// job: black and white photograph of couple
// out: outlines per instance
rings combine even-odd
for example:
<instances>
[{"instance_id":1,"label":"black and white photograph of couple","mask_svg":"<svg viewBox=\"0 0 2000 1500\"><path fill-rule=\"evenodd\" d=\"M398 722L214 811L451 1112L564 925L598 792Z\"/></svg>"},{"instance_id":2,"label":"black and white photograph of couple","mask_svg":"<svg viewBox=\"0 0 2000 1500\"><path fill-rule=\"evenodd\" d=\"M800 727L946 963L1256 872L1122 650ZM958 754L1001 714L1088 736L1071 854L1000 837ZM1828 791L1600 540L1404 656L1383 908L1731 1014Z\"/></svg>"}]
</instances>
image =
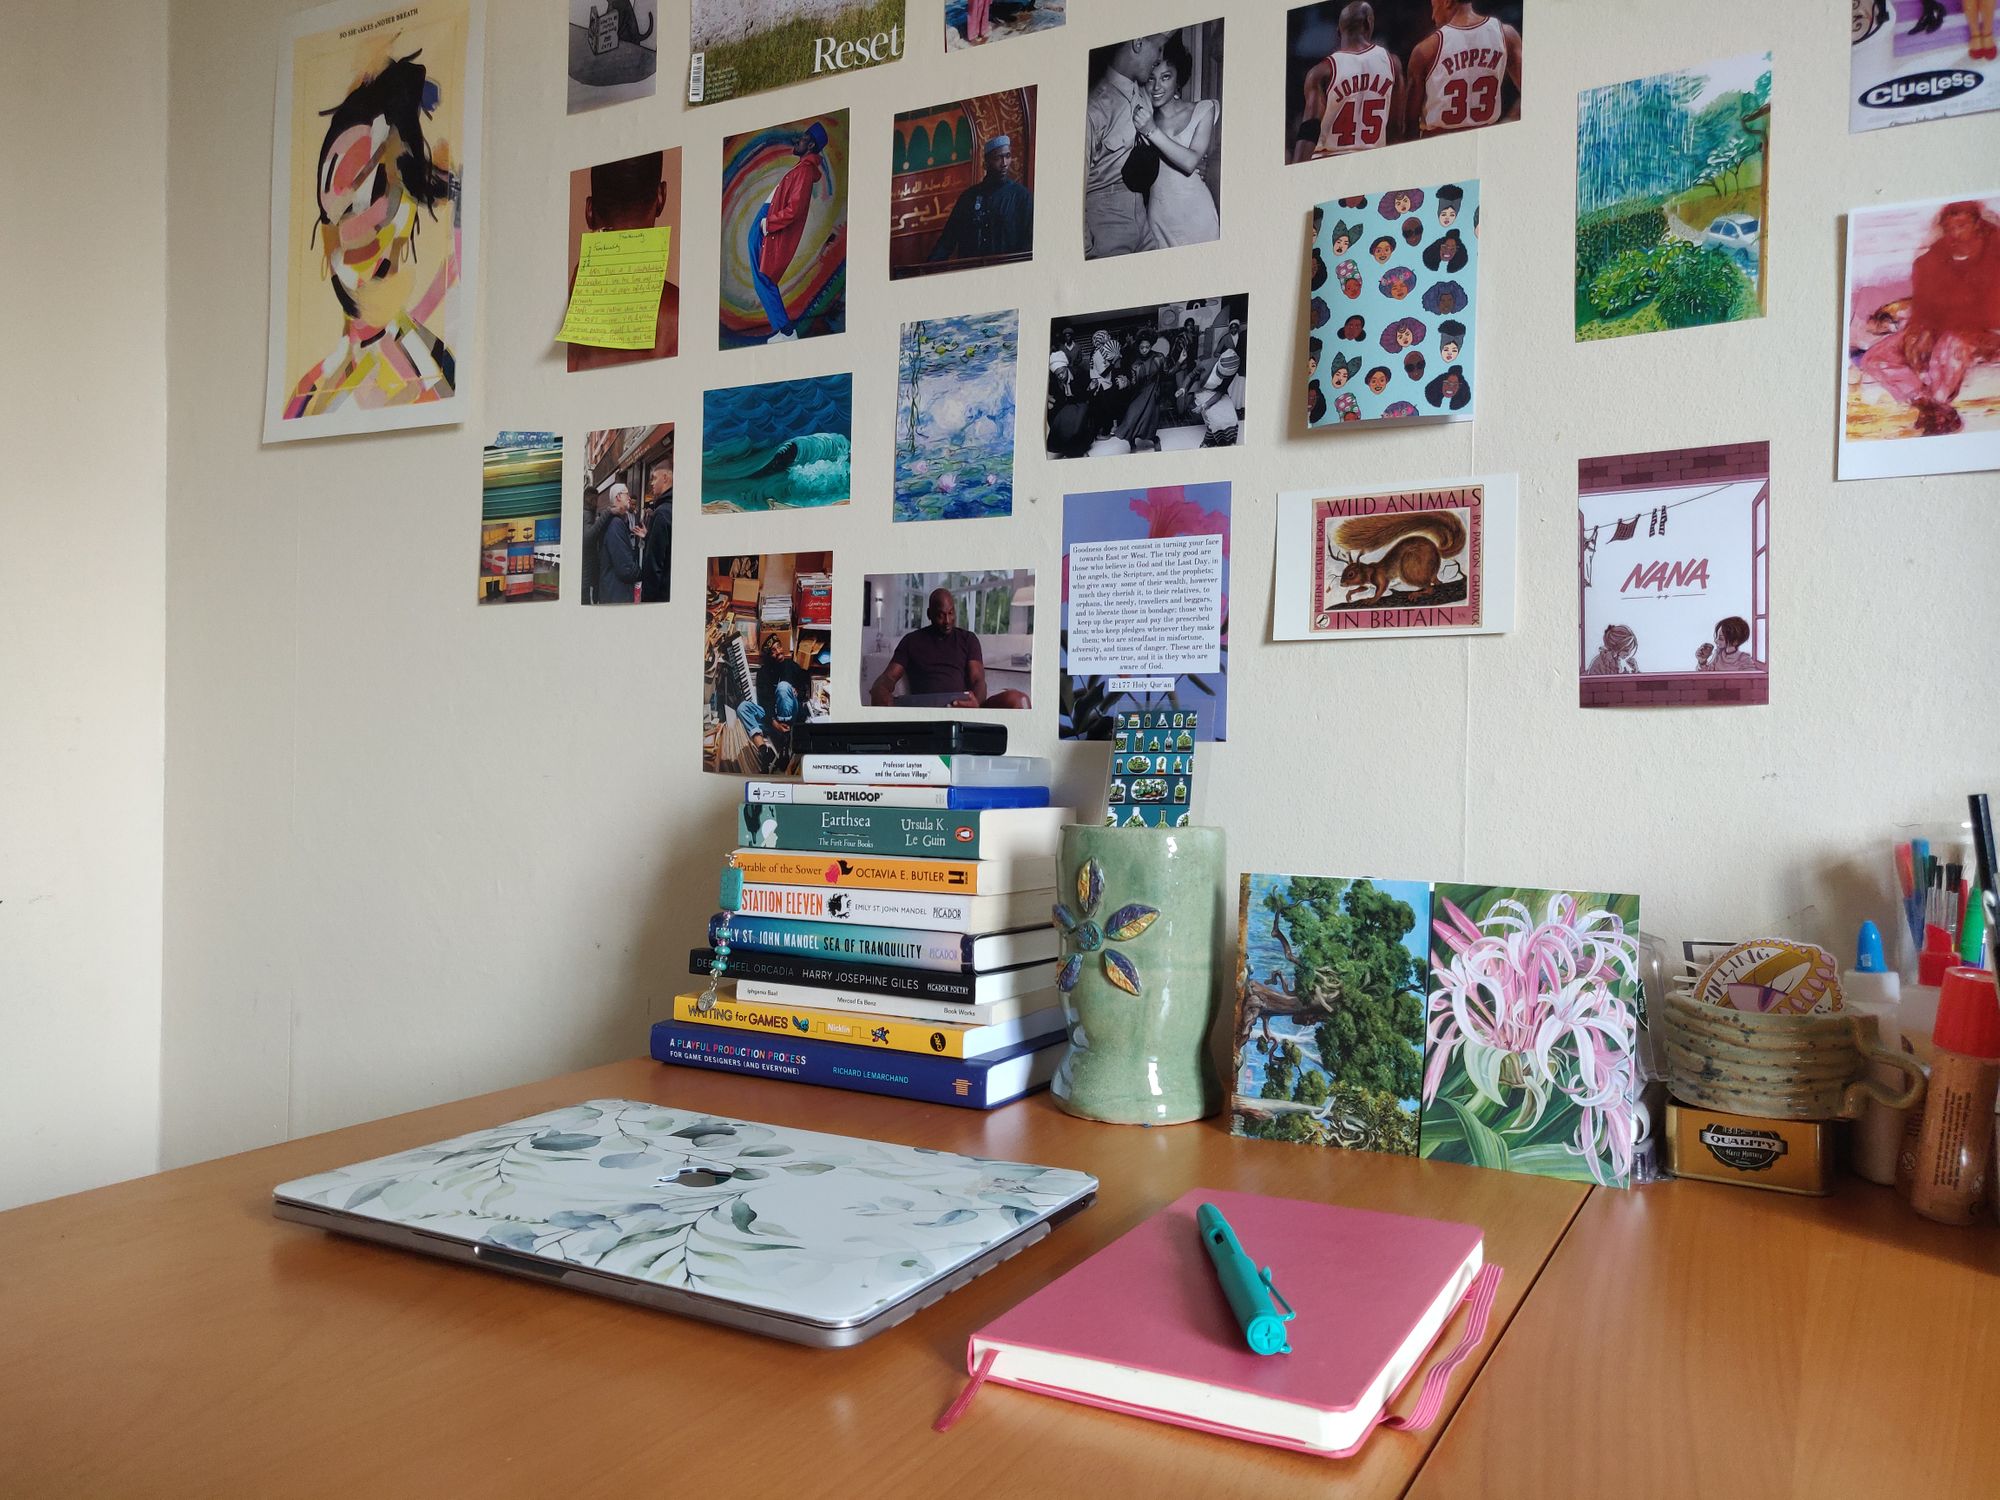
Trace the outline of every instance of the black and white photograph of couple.
<instances>
[{"instance_id":1,"label":"black and white photograph of couple","mask_svg":"<svg viewBox=\"0 0 2000 1500\"><path fill-rule=\"evenodd\" d=\"M1091 50L1086 125L1085 256L1094 259L1212 241L1220 237L1223 22L1219 19L1147 35Z\"/></svg>"}]
</instances>

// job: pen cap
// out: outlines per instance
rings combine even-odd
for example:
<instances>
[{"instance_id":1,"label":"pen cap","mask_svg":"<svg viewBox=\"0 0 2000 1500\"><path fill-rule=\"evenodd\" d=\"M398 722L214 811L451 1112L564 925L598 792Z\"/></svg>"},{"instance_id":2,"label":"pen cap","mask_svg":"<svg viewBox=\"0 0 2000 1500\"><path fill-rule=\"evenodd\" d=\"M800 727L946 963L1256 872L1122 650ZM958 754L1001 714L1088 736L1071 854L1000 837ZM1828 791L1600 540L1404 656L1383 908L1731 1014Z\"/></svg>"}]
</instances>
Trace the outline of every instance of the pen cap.
<instances>
[{"instance_id":1,"label":"pen cap","mask_svg":"<svg viewBox=\"0 0 2000 1500\"><path fill-rule=\"evenodd\" d=\"M1261 1355L1268 1355L1288 1351L1288 1334L1284 1322L1275 1315L1263 1314L1252 1319L1244 1327L1246 1337L1253 1351Z\"/></svg>"},{"instance_id":2,"label":"pen cap","mask_svg":"<svg viewBox=\"0 0 2000 1500\"><path fill-rule=\"evenodd\" d=\"M1854 968L1859 973L1887 973L1887 967L1880 930L1873 921L1862 921L1857 936L1857 953Z\"/></svg>"},{"instance_id":3,"label":"pen cap","mask_svg":"<svg viewBox=\"0 0 2000 1500\"><path fill-rule=\"evenodd\" d=\"M1949 968L1942 987L1933 1037L1938 1050L1986 1060L2000 1060L2000 994L1996 994L1996 978L1992 971L1964 966Z\"/></svg>"}]
</instances>

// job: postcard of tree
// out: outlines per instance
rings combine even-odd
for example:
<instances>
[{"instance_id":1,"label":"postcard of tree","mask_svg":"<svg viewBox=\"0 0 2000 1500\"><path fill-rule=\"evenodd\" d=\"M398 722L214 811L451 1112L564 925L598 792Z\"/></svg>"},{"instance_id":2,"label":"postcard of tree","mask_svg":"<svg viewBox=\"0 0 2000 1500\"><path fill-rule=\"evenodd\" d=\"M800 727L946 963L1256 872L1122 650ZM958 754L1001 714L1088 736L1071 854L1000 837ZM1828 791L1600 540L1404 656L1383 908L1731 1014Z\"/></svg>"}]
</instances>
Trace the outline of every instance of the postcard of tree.
<instances>
[{"instance_id":1,"label":"postcard of tree","mask_svg":"<svg viewBox=\"0 0 2000 1500\"><path fill-rule=\"evenodd\" d=\"M1233 1069L1232 1132L1241 1136L1415 1155L1419 1144L1418 1112L1424 1053L1424 1017L1431 902L1425 883L1245 873L1241 884L1239 986Z\"/></svg>"},{"instance_id":2,"label":"postcard of tree","mask_svg":"<svg viewBox=\"0 0 2000 1500\"><path fill-rule=\"evenodd\" d=\"M1438 883L1432 891L1430 978L1419 1154L1423 1157L1619 1187L1629 1185L1636 1134L1640 1008L1638 970L1639 900L1638 896Z\"/></svg>"},{"instance_id":3,"label":"postcard of tree","mask_svg":"<svg viewBox=\"0 0 2000 1500\"><path fill-rule=\"evenodd\" d=\"M1578 341L1744 320L1763 315L1772 55L1763 52L1588 90L1579 95L1577 147L1577 217L1575 263L1575 327Z\"/></svg>"}]
</instances>

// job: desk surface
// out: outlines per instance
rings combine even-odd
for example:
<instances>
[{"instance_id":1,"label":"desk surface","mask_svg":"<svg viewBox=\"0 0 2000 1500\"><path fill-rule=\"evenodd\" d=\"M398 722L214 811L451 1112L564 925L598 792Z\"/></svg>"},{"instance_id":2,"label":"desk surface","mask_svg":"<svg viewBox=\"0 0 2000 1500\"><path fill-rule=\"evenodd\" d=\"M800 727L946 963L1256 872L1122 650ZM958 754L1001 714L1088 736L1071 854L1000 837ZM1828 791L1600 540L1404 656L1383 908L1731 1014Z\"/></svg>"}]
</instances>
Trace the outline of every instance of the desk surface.
<instances>
[{"instance_id":1,"label":"desk surface","mask_svg":"<svg viewBox=\"0 0 2000 1500\"><path fill-rule=\"evenodd\" d=\"M1591 1196L1410 1490L1413 1500L1601 1495L1640 1500L1726 1495L1742 1500L1837 1496L1993 1496L2000 1489L2000 1236L1991 1228L1945 1228L1917 1218L1892 1192L1848 1177L1832 1199L1801 1198L1687 1180Z\"/></svg>"},{"instance_id":2,"label":"desk surface","mask_svg":"<svg viewBox=\"0 0 2000 1500\"><path fill-rule=\"evenodd\" d=\"M1304 1483L1323 1495L1402 1495L1439 1434L1380 1433L1356 1459L1333 1463L989 1387L948 1435L929 1427L963 1382L965 1339L975 1329L1192 1186L1223 1186L1480 1224L1490 1258L1506 1269L1485 1348L1452 1376L1450 1412L1587 1196L1583 1187L1480 1169L1234 1140L1213 1123L1153 1131L1091 1124L1062 1115L1044 1095L986 1115L632 1060L0 1214L0 1320L10 1357L0 1362L0 1473L9 1492L38 1495L522 1494L853 1495L1277 1494ZM848 1351L815 1351L367 1244L272 1219L268 1194L275 1183L593 1097L646 1099L760 1120L1085 1169L1103 1180L1098 1202L1043 1242L870 1343Z\"/></svg>"}]
</instances>

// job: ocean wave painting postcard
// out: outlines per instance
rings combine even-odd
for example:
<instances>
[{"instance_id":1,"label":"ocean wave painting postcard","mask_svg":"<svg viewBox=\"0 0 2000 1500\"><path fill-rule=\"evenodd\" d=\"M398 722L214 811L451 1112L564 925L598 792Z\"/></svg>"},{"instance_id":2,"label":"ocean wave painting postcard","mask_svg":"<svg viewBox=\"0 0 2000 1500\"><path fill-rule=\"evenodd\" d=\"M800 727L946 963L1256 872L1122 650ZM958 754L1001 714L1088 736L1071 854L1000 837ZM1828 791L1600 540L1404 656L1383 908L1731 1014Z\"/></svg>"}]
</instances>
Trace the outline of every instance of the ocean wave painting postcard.
<instances>
[{"instance_id":1,"label":"ocean wave painting postcard","mask_svg":"<svg viewBox=\"0 0 2000 1500\"><path fill-rule=\"evenodd\" d=\"M1010 311L915 321L902 325L898 364L893 521L1004 518L1012 513L1019 313Z\"/></svg>"},{"instance_id":2,"label":"ocean wave painting postcard","mask_svg":"<svg viewBox=\"0 0 2000 1500\"><path fill-rule=\"evenodd\" d=\"M1375 194L1350 195L1313 209L1305 408L1311 428L1351 423L1418 419L1465 420L1474 417L1480 210L1479 182L1470 180L1423 187L1397 187Z\"/></svg>"},{"instance_id":3,"label":"ocean wave painting postcard","mask_svg":"<svg viewBox=\"0 0 2000 1500\"><path fill-rule=\"evenodd\" d=\"M707 514L804 508L848 503L851 487L852 376L845 373L705 391L703 396L702 511Z\"/></svg>"},{"instance_id":4,"label":"ocean wave painting postcard","mask_svg":"<svg viewBox=\"0 0 2000 1500\"><path fill-rule=\"evenodd\" d=\"M1238 977L1230 1130L1238 1136L1414 1155L1418 1150L1430 941L1431 892L1423 882L1244 873L1240 887Z\"/></svg>"},{"instance_id":5,"label":"ocean wave painting postcard","mask_svg":"<svg viewBox=\"0 0 2000 1500\"><path fill-rule=\"evenodd\" d=\"M897 61L906 51L905 0L689 0L690 62L688 104L703 105Z\"/></svg>"},{"instance_id":6,"label":"ocean wave painting postcard","mask_svg":"<svg viewBox=\"0 0 2000 1500\"><path fill-rule=\"evenodd\" d=\"M1772 55L1765 51L1587 90L1578 99L1575 271L1575 329L1578 342L1762 317L1767 291L1765 282Z\"/></svg>"},{"instance_id":7,"label":"ocean wave painting postcard","mask_svg":"<svg viewBox=\"0 0 2000 1500\"><path fill-rule=\"evenodd\" d=\"M1609 1186L1629 1186L1637 1133L1641 1008L1638 966L1639 897L1631 895L1439 883L1432 890L1429 999L1418 1155L1428 1160L1457 1162Z\"/></svg>"},{"instance_id":8,"label":"ocean wave painting postcard","mask_svg":"<svg viewBox=\"0 0 2000 1500\"><path fill-rule=\"evenodd\" d=\"M483 0L410 0L388 5L338 0L291 17L282 32L272 164L270 309L263 441L276 442L463 422L474 364Z\"/></svg>"},{"instance_id":9,"label":"ocean wave painting postcard","mask_svg":"<svg viewBox=\"0 0 2000 1500\"><path fill-rule=\"evenodd\" d=\"M1278 498L1273 640L1305 640L1503 632L1514 627L1517 477L1503 475L1335 496L1312 490L1284 492Z\"/></svg>"},{"instance_id":10,"label":"ocean wave painting postcard","mask_svg":"<svg viewBox=\"0 0 2000 1500\"><path fill-rule=\"evenodd\" d=\"M1854 209L1848 216L1846 243L1846 339L1842 373L1838 475L1841 480L2000 469L2000 320L2000 191L1954 198Z\"/></svg>"}]
</instances>

